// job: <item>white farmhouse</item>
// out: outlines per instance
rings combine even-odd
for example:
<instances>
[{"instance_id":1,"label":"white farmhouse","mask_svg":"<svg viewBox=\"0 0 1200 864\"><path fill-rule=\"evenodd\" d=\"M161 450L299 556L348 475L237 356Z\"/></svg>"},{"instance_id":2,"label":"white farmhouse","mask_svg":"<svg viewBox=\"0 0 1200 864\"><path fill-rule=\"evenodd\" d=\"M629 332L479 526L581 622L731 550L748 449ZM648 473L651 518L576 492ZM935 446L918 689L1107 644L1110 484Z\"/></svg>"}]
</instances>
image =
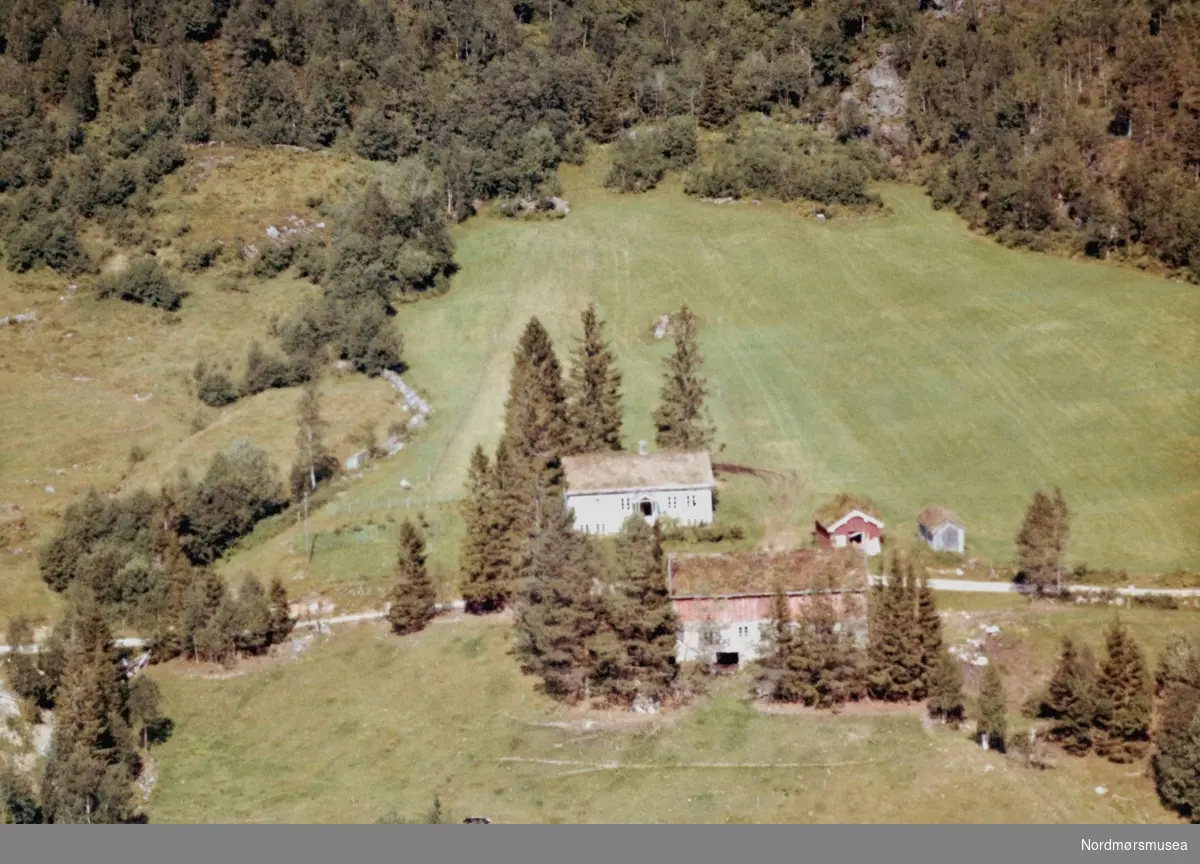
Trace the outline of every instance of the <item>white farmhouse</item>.
<instances>
[{"instance_id":1,"label":"white farmhouse","mask_svg":"<svg viewBox=\"0 0 1200 864\"><path fill-rule=\"evenodd\" d=\"M669 452L647 453L643 449L638 453L608 453L563 457L566 485L566 503L574 512L576 530L594 534L617 534L630 515L639 514L652 524L665 515L684 525L704 525L713 521L713 490L716 485L708 452Z\"/></svg>"}]
</instances>

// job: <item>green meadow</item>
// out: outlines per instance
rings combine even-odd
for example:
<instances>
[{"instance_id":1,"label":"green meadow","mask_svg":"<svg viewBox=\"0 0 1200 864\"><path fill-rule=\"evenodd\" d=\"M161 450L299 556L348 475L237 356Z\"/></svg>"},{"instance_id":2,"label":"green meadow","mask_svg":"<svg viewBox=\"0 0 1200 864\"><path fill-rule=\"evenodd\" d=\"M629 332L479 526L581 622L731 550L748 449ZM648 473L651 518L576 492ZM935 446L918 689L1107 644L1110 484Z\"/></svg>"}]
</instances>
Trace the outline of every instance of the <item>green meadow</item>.
<instances>
[{"instance_id":1,"label":"green meadow","mask_svg":"<svg viewBox=\"0 0 1200 864\"><path fill-rule=\"evenodd\" d=\"M669 340L653 339L653 320L687 302L698 315L718 439L715 460L777 472L769 481L743 475L723 482L717 518L746 528L746 545L807 543L813 506L832 493L851 490L876 501L895 541L910 542L916 513L928 503L950 507L966 521L969 556L1006 563L1026 504L1035 488L1061 485L1074 514L1070 562L1150 574L1200 565L1200 291L1131 269L1010 250L970 233L956 215L935 210L915 187L885 186L885 213L817 222L796 207L746 202L718 206L685 196L675 180L644 196L621 196L600 187L605 158L598 153L585 167L561 169L572 211L564 220L523 222L484 213L456 229L460 268L447 295L400 306L397 318L410 368L405 377L428 398L435 412L403 452L328 490L312 517L315 555L305 557L302 525L291 513L256 532L221 566L229 574L281 575L294 593L328 592L344 606L373 601L391 573L394 523L405 514L426 516L435 571L448 596L455 590L460 498L470 452L498 439L512 350L526 321L535 314L548 326L565 363L585 304L597 303L625 376L626 444L653 438L652 420ZM312 288L290 278L232 281L218 272L188 281L191 294L178 316L89 299L59 302L60 285L6 276L0 292L7 309L33 305L43 316L36 329L0 333L0 499L24 503L33 531L0 568L0 607L50 610L30 551L45 539L66 503L91 485L126 490L155 482L184 465L198 471L211 453L243 434L264 445L284 470L294 456L294 392L268 392L213 413L187 392L195 360L226 357L239 369L249 340L264 337L268 318L295 308ZM252 151L160 203L158 221L187 220L194 235L229 224L248 236L302 203L326 171L345 187L358 169L339 160L294 157L304 172ZM384 383L341 374L323 382L334 447L344 458L364 420L384 430L405 419ZM135 466L129 459L134 443L150 454Z\"/></svg>"}]
</instances>

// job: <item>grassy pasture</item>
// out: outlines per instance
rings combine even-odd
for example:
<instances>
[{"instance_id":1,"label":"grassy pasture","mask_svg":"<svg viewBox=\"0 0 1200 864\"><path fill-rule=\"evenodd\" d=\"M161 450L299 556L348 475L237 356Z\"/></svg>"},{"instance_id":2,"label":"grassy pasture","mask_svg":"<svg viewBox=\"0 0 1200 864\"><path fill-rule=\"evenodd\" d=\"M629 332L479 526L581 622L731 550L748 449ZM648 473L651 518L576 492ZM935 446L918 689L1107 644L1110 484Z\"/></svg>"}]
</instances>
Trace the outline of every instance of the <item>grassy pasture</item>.
<instances>
[{"instance_id":1,"label":"grassy pasture","mask_svg":"<svg viewBox=\"0 0 1200 864\"><path fill-rule=\"evenodd\" d=\"M297 657L252 667L239 677L205 678L206 670L177 662L153 671L165 694L164 709L177 725L173 738L155 752L160 778L148 808L155 822L370 822L391 816L420 817L438 794L452 816L485 815L502 822L1149 822L1173 820L1160 806L1141 766L1059 756L1054 770L1036 771L979 748L962 733L923 723L919 712L763 714L745 701L748 677L718 680L710 693L680 712L654 717L566 709L541 697L506 654L510 625L495 619L443 620L415 637L396 638L377 626L348 627ZM1029 607L1000 619L1005 633L1020 624L1056 635L1031 641L1037 656L1005 660L1010 683L1025 669L1045 668L1065 621L1096 643L1099 619ZM1154 622L1133 615L1130 623L1141 637L1157 626L1199 628L1197 613L1160 613ZM801 767L683 767L685 763L800 763ZM588 771L606 761L647 767ZM587 763L562 765L500 761L512 758ZM949 614L948 627L955 632L959 615Z\"/></svg>"},{"instance_id":2,"label":"grassy pasture","mask_svg":"<svg viewBox=\"0 0 1200 864\"><path fill-rule=\"evenodd\" d=\"M875 498L897 539L906 542L920 507L939 502L956 510L968 524L968 553L1004 562L1032 490L1061 483L1075 512L1072 561L1150 572L1200 564L1199 359L1200 296L1195 289L1128 270L1016 252L971 235L953 215L934 211L916 189L884 188L891 216L816 224L784 206L712 205L689 199L671 185L647 196L620 197L597 187L598 163L562 172L573 212L561 222L521 223L483 217L461 230L455 288L446 297L402 309L400 320L415 367L409 378L428 393L438 413L420 441L325 510L327 525L385 519L402 475L415 483L407 504L426 508L437 534L449 539L469 453L478 441L491 446L499 432L511 350L527 317L539 315L566 357L582 306L594 299L605 317L625 376L627 441L649 438L665 346L650 337L652 318L687 301L700 316L722 460L771 469L785 476L774 484L739 476L722 488L721 518L746 523L755 540L784 545L806 540L811 507L832 492L849 488ZM363 556L359 549L343 560L355 569ZM449 540L439 559L453 570ZM342 569L336 554L322 568Z\"/></svg>"},{"instance_id":3,"label":"grassy pasture","mask_svg":"<svg viewBox=\"0 0 1200 864\"><path fill-rule=\"evenodd\" d=\"M527 318L536 314L549 327L564 362L584 304L594 299L606 319L625 378L627 443L651 437L662 357L670 347L651 338L651 320L687 301L700 317L722 461L772 469L781 479L732 478L721 489L720 518L745 524L750 543L803 544L812 506L834 491L858 491L877 501L895 539L907 540L920 507L936 502L958 511L968 525L968 553L1006 561L1026 502L1036 487L1062 484L1075 515L1072 561L1145 572L1200 567L1200 292L1128 269L1009 251L969 233L951 213L935 212L915 188L884 187L889 215L817 223L782 205L713 205L687 198L672 182L648 196L619 196L599 187L604 157L561 173L573 212L563 221L527 223L483 215L457 230L461 270L447 296L401 307L397 319L412 368L406 377L427 396L436 413L408 450L334 489L312 520L318 551L309 563L295 522L253 536L223 568L294 579L293 591L322 590L346 600L380 591L391 570L393 522L406 512L426 514L433 560L443 582L453 583L459 522L455 507L475 443L491 446L499 433L511 350ZM0 499L25 505L32 531L26 552L42 539L67 501L91 484L109 488L153 481L181 465L201 465L212 451L243 434L268 447L283 468L292 460L294 394L268 393L210 415L204 430L192 431L199 404L187 392L187 375L199 357L230 358L238 370L250 338L262 338L271 315L291 310L311 287L289 278L235 285L220 271L187 281L192 294L177 317L83 297L60 303L63 280L0 275L0 310L40 312L34 328L0 330ZM227 163L215 149L194 151L182 175L170 179L155 220L166 235L188 226L171 250L209 236L254 238L292 212L312 220L314 194L336 203L361 172L352 160L272 151L238 153ZM348 376L327 380L327 413L343 453L364 418L384 427L399 416L386 385ZM50 609L31 556L0 552L0 619L10 608ZM147 460L131 470L127 454L135 442L150 451Z\"/></svg>"}]
</instances>

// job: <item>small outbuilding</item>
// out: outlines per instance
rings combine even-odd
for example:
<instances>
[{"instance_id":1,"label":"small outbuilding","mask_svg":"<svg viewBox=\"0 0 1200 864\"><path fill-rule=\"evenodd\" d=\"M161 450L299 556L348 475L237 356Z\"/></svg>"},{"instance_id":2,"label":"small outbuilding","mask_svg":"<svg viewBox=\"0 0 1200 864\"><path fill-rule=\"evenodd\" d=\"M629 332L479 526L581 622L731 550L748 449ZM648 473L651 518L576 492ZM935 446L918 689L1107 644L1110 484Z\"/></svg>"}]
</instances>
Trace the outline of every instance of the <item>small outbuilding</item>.
<instances>
[{"instance_id":1,"label":"small outbuilding","mask_svg":"<svg viewBox=\"0 0 1200 864\"><path fill-rule=\"evenodd\" d=\"M576 530L592 534L610 535L618 533L626 520L637 513L652 524L662 517L669 517L686 526L704 525L713 522L713 491L716 484L708 451L648 453L643 446L637 453L606 453L564 457L562 461L566 483L566 505L573 510Z\"/></svg>"},{"instance_id":2,"label":"small outbuilding","mask_svg":"<svg viewBox=\"0 0 1200 864\"><path fill-rule=\"evenodd\" d=\"M918 516L918 531L920 538L936 551L945 551L963 554L965 547L965 528L961 520L951 511L938 506L924 508Z\"/></svg>"},{"instance_id":3,"label":"small outbuilding","mask_svg":"<svg viewBox=\"0 0 1200 864\"><path fill-rule=\"evenodd\" d=\"M875 556L881 552L884 524L879 517L876 508L867 500L851 495L841 494L828 501L813 514L815 524L813 533L819 545L826 548L845 548L859 545L868 556Z\"/></svg>"}]
</instances>

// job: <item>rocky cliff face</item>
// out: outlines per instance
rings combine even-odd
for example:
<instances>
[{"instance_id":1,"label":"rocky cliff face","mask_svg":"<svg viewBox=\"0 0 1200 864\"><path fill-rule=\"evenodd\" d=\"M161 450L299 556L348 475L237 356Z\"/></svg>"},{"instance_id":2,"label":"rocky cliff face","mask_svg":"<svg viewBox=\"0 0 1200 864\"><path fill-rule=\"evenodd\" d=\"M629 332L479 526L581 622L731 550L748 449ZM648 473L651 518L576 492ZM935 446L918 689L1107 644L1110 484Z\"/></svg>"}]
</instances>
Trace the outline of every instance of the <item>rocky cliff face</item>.
<instances>
[{"instance_id":1,"label":"rocky cliff face","mask_svg":"<svg viewBox=\"0 0 1200 864\"><path fill-rule=\"evenodd\" d=\"M907 86L896 67L894 48L889 44L884 44L877 50L874 62L861 68L855 77L858 91L866 93L865 103L859 100L869 130L884 150L895 155L902 155L908 150L909 135L906 123Z\"/></svg>"}]
</instances>

